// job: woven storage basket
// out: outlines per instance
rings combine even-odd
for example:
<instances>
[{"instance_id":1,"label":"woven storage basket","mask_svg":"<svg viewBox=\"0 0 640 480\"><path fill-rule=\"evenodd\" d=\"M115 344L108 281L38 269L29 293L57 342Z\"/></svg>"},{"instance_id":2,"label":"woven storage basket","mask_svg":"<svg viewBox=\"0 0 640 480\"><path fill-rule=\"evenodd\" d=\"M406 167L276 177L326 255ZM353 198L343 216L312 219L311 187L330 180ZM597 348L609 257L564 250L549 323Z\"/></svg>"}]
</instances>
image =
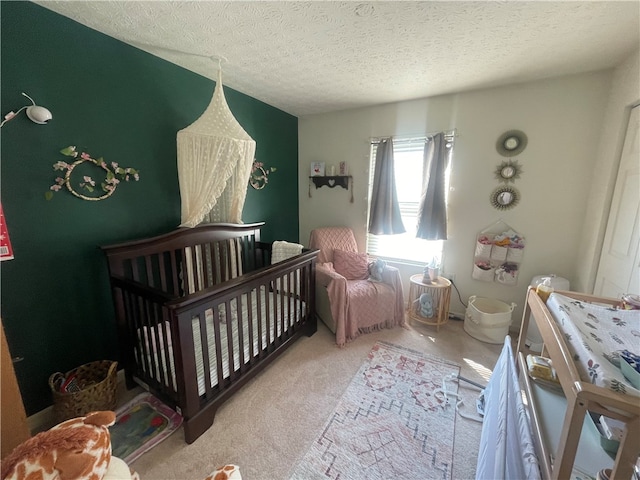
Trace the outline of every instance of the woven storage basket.
<instances>
[{"instance_id":1,"label":"woven storage basket","mask_svg":"<svg viewBox=\"0 0 640 480\"><path fill-rule=\"evenodd\" d=\"M117 361L104 360L87 363L72 370L64 375L58 371L49 377L49 385L52 391L54 403L54 413L58 422L85 415L89 412L103 410L115 410L117 405ZM59 388L61 380L74 375L79 391L69 392L61 392Z\"/></svg>"}]
</instances>

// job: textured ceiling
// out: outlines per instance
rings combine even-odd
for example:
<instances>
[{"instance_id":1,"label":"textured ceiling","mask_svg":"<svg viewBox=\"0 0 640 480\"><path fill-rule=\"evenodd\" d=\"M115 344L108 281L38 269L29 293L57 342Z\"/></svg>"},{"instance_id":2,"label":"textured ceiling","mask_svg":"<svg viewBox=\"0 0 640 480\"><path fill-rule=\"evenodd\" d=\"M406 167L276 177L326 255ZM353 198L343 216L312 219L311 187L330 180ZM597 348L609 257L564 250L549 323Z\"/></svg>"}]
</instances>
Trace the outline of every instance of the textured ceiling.
<instances>
[{"instance_id":1,"label":"textured ceiling","mask_svg":"<svg viewBox=\"0 0 640 480\"><path fill-rule=\"evenodd\" d=\"M214 55L226 58L222 66L225 85L297 116L424 97L614 67L640 46L640 0L603 2L587 1L478 1L397 1L345 2L321 1L36 1L41 5L94 29L212 79L216 78L217 64L207 57Z\"/></svg>"}]
</instances>

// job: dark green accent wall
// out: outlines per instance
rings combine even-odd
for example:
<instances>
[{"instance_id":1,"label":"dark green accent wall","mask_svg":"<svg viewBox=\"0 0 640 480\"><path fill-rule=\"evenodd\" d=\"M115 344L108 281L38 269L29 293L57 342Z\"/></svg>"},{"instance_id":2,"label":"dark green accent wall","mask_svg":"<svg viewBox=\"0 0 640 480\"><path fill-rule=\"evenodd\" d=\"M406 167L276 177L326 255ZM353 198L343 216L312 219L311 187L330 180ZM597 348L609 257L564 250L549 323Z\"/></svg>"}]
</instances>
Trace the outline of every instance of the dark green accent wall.
<instances>
[{"instance_id":1,"label":"dark green accent wall","mask_svg":"<svg viewBox=\"0 0 640 480\"><path fill-rule=\"evenodd\" d=\"M211 99L214 82L28 2L1 2L1 116L28 103L21 91L52 112L53 118L48 125L35 125L22 113L1 128L1 199L16 259L0 264L1 313L12 356L25 358L14 365L28 415L52 404L48 383L50 373L65 371L92 360L117 358L118 353L106 263L98 246L168 232L180 223L180 199L176 162L176 132L199 118ZM257 141L256 158L277 171L270 176L267 187L259 191L249 187L243 217L244 222L267 221L262 240L298 241L297 142L297 118L226 87L227 103L241 125ZM98 202L81 200L64 191L55 193L49 202L44 195L58 175L51 166L57 161L66 159L58 151L71 144L98 157L140 170L140 182L122 183L112 197Z\"/></svg>"}]
</instances>

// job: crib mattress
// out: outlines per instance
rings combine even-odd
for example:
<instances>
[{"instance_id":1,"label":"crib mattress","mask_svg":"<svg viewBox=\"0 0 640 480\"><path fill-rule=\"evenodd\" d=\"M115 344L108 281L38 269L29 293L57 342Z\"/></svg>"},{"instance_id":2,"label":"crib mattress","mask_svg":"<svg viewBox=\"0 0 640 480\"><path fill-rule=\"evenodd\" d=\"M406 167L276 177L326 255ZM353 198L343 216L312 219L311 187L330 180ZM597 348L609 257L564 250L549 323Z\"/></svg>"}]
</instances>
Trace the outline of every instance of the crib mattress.
<instances>
[{"instance_id":1,"label":"crib mattress","mask_svg":"<svg viewBox=\"0 0 640 480\"><path fill-rule=\"evenodd\" d=\"M220 322L220 340L222 355L223 378L229 378L229 368L228 335L231 330L233 350L233 364L236 371L240 368L239 329L240 317L243 324L243 342L245 363L255 356L271 342L292 327L295 318L302 318L306 303L283 294L272 292L267 292L263 289L259 296L254 289L249 302L248 295L243 295L241 302L242 316L237 315L238 309L234 307L230 313L231 320L227 323ZM167 371L162 330L166 331L168 347L172 348L172 342L168 328L160 330L160 349L156 349L155 332L153 328L143 332L141 340L147 343L148 359L151 365L151 356L156 367L156 378L160 379L160 367ZM217 359L215 345L215 332L213 322L213 311L209 308L205 313L206 334L210 367L210 375L209 382L212 387L218 384ZM198 395L205 394L205 373L199 317L193 317L192 326L198 384ZM253 345L250 344L248 322L250 306L251 307L253 323ZM169 370L175 385L175 373L173 351L169 356ZM259 334L258 311L262 314L261 336ZM221 318L225 318L224 309L221 309ZM280 323L284 315L284 326ZM168 378L164 379L168 387Z\"/></svg>"},{"instance_id":2,"label":"crib mattress","mask_svg":"<svg viewBox=\"0 0 640 480\"><path fill-rule=\"evenodd\" d=\"M583 380L617 392L640 396L640 392L625 378L620 369L620 353L624 349L639 355L640 335L640 310L621 310L606 306L579 301L557 293L552 293L547 302L547 306L562 332L575 362L578 372Z\"/></svg>"}]
</instances>

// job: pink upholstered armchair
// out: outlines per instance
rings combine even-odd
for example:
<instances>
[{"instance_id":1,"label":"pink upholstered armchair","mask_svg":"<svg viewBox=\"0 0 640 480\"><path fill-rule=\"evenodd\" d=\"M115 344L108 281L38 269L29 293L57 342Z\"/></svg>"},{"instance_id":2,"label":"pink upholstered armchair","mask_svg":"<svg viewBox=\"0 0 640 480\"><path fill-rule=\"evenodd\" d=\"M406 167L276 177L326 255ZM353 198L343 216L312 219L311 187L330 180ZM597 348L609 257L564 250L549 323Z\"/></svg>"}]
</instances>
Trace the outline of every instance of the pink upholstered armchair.
<instances>
[{"instance_id":1,"label":"pink upholstered armchair","mask_svg":"<svg viewBox=\"0 0 640 480\"><path fill-rule=\"evenodd\" d=\"M310 235L309 248L319 249L316 271L316 313L336 336L336 342L340 347L364 333L405 324L404 315L404 297L399 272L395 267L385 266L379 281L369 279L369 264L375 260L364 253L358 253L356 241L352 230L347 227L325 227L312 230Z\"/></svg>"}]
</instances>

